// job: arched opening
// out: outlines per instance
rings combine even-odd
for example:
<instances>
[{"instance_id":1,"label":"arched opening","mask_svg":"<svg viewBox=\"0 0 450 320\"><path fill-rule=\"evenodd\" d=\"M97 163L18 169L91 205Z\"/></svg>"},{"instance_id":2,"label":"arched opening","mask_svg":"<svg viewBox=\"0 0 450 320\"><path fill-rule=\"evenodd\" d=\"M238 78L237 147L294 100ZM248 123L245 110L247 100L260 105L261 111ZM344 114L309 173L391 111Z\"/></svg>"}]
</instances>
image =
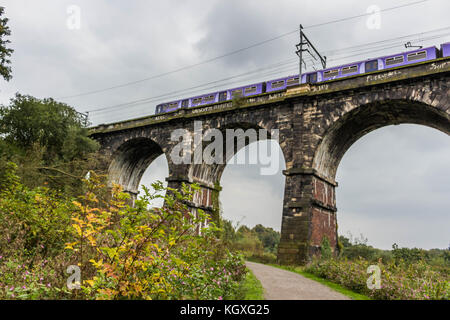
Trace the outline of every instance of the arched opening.
<instances>
[{"instance_id":1,"label":"arched opening","mask_svg":"<svg viewBox=\"0 0 450 320\"><path fill-rule=\"evenodd\" d=\"M235 225L245 225L252 229L257 223L280 232L281 227L285 178L281 171L286 169L285 159L282 151L277 141L269 139L268 140L253 142L237 152L234 156L229 159L224 169L220 182L222 189L220 196L220 200L222 207L222 214L223 218L229 220ZM274 169L270 174L263 174L262 168L266 166L260 162L249 164L239 164L238 159L249 159L251 156L250 152L259 152L260 148L270 150L268 158Z\"/></svg>"},{"instance_id":2,"label":"arched opening","mask_svg":"<svg viewBox=\"0 0 450 320\"><path fill-rule=\"evenodd\" d=\"M267 130L259 126L247 123L234 123L219 127L220 132L215 132L222 138L222 162L209 164L204 161L191 166L189 172L189 179L201 185L202 189L199 197L194 197L197 207L209 209L214 219L221 213L222 217L231 221L235 226L239 223L252 227L259 223L280 232L281 220L281 215L283 208L283 195L285 179L281 172L285 169L285 159L281 148L278 142L278 131ZM215 142L215 138L203 143L203 151Z\"/></svg>"},{"instance_id":3,"label":"arched opening","mask_svg":"<svg viewBox=\"0 0 450 320\"><path fill-rule=\"evenodd\" d=\"M372 103L362 106L356 108L342 116L328 129L315 154L313 162L313 168L322 175L330 179L334 180L336 175L337 168L343 156L353 143L366 134L374 130L385 126L404 123L419 124L435 128L447 134L450 134L450 115L436 108L420 102L401 100L393 100L391 101L383 101Z\"/></svg>"},{"instance_id":4,"label":"arched opening","mask_svg":"<svg viewBox=\"0 0 450 320\"><path fill-rule=\"evenodd\" d=\"M162 196L164 196L166 192L166 188L168 184L166 180L169 175L169 169L167 159L164 153L155 159L147 168L143 174L141 180L139 184L139 194L140 196L143 192L142 184L150 190L150 192L154 192L151 186L153 182L160 181L163 183L164 189L162 192L156 193ZM164 203L164 199L158 198L153 200L150 204L151 207L162 207Z\"/></svg>"},{"instance_id":5,"label":"arched opening","mask_svg":"<svg viewBox=\"0 0 450 320\"><path fill-rule=\"evenodd\" d=\"M418 124L437 129L443 133L439 139L443 137L448 139L450 132L450 118L449 114L435 107L430 106L423 103L403 100L374 102L358 107L340 117L327 130L316 151L313 162L313 167L317 173L333 182L341 160L353 144L358 141L354 149L359 149L358 145L368 145L366 140L373 136L379 136L376 132L363 138L367 134L377 129L395 124ZM381 171L388 164L372 159L378 156L385 155L389 147L394 145L394 139L384 137L379 142L378 149L365 152L370 158L361 158L358 163L352 162L343 168L343 173L351 172L360 166L364 166L366 170L379 173L377 177L372 176L373 182L359 180L358 187L352 190L360 192L366 191L366 199L371 199L366 203L366 207L379 208L379 210L387 210L382 206L394 196L386 193L386 186L390 184L395 188L402 188L402 184L397 179L404 179L404 183L425 185L432 188L433 182L423 182L424 176L418 177L418 181L412 182L410 173L403 171L403 178ZM392 228L392 232L401 232L401 229L407 228L410 219L406 218L408 211L412 210L412 203L427 203L420 196L419 188L415 188L416 195L402 192L404 198L402 210L404 216L402 227ZM371 228L371 232L377 232L381 235L388 231L380 222L378 226L368 226L364 228ZM421 205L422 215L415 220L429 219L429 207ZM409 163L415 163L414 170L425 170L421 164L410 160ZM431 142L422 140L422 155ZM379 131L392 133L400 127L392 129L392 127ZM350 202L354 199L362 196L346 194ZM374 161L374 167L368 168L364 165ZM448 218L441 217L446 224L448 229ZM385 225L392 218L386 215ZM381 246L385 248L389 245L379 242ZM342 212L343 208L339 208L338 217ZM414 245L405 241L405 246ZM425 242L416 245L428 246ZM337 198L338 205L342 201ZM436 174L436 179L442 179ZM380 212L379 216L387 213ZM349 158L353 153L349 151ZM407 157L402 160L408 162ZM338 219L339 228L342 227ZM341 185L346 183L340 180ZM338 187L337 194L341 192ZM411 126L416 128L421 126ZM382 181L384 185L379 182L376 181Z\"/></svg>"},{"instance_id":6,"label":"arched opening","mask_svg":"<svg viewBox=\"0 0 450 320\"><path fill-rule=\"evenodd\" d=\"M109 179L110 183L117 183L121 185L125 191L137 196L141 180L146 170L154 160L160 156L164 159L158 161L167 161L160 146L152 140L147 138L136 138L127 141L120 146L113 154L111 163L109 167Z\"/></svg>"},{"instance_id":7,"label":"arched opening","mask_svg":"<svg viewBox=\"0 0 450 320\"><path fill-rule=\"evenodd\" d=\"M351 146L342 159L337 172L339 186L336 190L339 229L338 234L348 238L364 236L372 246L382 249L391 249L392 244L396 243L401 247L418 247L426 249L439 248L447 248L449 244L448 231L450 227L450 217L447 213L450 206L450 139L446 134L425 126L403 124L398 126L383 127L362 137Z\"/></svg>"}]
</instances>

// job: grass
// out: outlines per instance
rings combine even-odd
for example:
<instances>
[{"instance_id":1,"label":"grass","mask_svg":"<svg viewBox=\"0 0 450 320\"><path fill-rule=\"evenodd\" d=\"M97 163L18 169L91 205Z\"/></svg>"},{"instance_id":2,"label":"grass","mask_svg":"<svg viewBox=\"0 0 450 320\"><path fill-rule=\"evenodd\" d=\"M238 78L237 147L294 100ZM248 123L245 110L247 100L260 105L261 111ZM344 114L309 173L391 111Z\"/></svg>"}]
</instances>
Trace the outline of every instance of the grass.
<instances>
[{"instance_id":1,"label":"grass","mask_svg":"<svg viewBox=\"0 0 450 320\"><path fill-rule=\"evenodd\" d=\"M264 300L264 290L260 282L254 275L251 271L247 269L248 271L246 277L241 285L241 290L242 300Z\"/></svg>"},{"instance_id":2,"label":"grass","mask_svg":"<svg viewBox=\"0 0 450 320\"><path fill-rule=\"evenodd\" d=\"M275 267L296 273L327 286L336 291L354 300L371 300L368 296L363 295L350 290L340 285L325 279L319 277L313 274L303 271L302 267L296 266L286 266L275 264L268 264L271 266Z\"/></svg>"}]
</instances>

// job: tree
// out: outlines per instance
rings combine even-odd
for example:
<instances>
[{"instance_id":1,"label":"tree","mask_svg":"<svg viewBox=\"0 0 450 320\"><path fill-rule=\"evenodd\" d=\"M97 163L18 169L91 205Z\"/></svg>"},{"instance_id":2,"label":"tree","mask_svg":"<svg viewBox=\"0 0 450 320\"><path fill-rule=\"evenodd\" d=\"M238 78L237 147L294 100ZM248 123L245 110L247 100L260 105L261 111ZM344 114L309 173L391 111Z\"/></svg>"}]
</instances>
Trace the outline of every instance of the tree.
<instances>
[{"instance_id":1,"label":"tree","mask_svg":"<svg viewBox=\"0 0 450 320\"><path fill-rule=\"evenodd\" d=\"M7 48L7 44L11 41L3 38L8 36L12 33L7 25L9 18L3 17L4 11L4 7L0 7L0 75L8 82L12 77L11 72L11 68L12 67L8 66L11 62L9 58L14 50L10 48Z\"/></svg>"},{"instance_id":2,"label":"tree","mask_svg":"<svg viewBox=\"0 0 450 320\"><path fill-rule=\"evenodd\" d=\"M339 242L342 244L343 248L347 248L352 246L352 244L350 239L342 235L340 235L339 238Z\"/></svg>"},{"instance_id":3,"label":"tree","mask_svg":"<svg viewBox=\"0 0 450 320\"><path fill-rule=\"evenodd\" d=\"M264 247L265 250L272 253L276 253L280 239L280 233L268 227L264 227L263 225L259 224L252 229L252 231L256 233L257 236L262 243Z\"/></svg>"},{"instance_id":4,"label":"tree","mask_svg":"<svg viewBox=\"0 0 450 320\"><path fill-rule=\"evenodd\" d=\"M93 170L101 168L94 163L100 163L103 159L98 155L92 156L99 146L97 142L89 138L88 130L85 126L84 119L72 107L49 98L41 99L26 95L16 94L8 106L0 106L0 156L1 162L13 161L19 165L18 173L25 185L33 187L48 183L52 187L67 191L74 187L78 189L81 185L81 178L86 174L87 170ZM2 170L0 163L0 176Z\"/></svg>"}]
</instances>

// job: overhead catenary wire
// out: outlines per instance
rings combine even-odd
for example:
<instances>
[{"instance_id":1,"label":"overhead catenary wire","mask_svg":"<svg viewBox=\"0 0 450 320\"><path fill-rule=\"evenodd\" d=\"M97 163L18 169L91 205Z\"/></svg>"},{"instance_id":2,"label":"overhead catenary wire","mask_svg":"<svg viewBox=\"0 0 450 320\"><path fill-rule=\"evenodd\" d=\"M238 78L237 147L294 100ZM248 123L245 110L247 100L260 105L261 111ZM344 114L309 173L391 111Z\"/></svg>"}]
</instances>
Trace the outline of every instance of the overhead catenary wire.
<instances>
[{"instance_id":1,"label":"overhead catenary wire","mask_svg":"<svg viewBox=\"0 0 450 320\"><path fill-rule=\"evenodd\" d=\"M178 90L163 94L140 99L105 107L89 110L88 112L92 113L110 110L120 107L140 105L146 103L164 100L177 95L187 94L186 90L190 92L195 89L199 89L206 90L216 88L230 84L236 83L236 81L231 83L216 85L211 87L205 88L207 86L251 74L258 74L259 77L264 76L258 72L287 64L290 60L295 62L296 58L286 60L261 68L248 72L218 80L191 87L184 89ZM363 44L342 49L336 49L325 51L323 52L328 54L332 52L343 52L335 56L331 55L330 61L338 61L349 58L381 51L397 47L403 43L399 42L394 45L388 42L390 41L403 39L431 33L437 31L448 30L450 27L446 27L430 31L384 40ZM446 33L437 35L411 40L414 43L421 41L431 40L450 35L450 33ZM268 75L283 71L275 69L271 71ZM358 52L358 53L341 57L339 55L352 53L353 52ZM373 44L384 43L382 46L373 47ZM311 58L310 60L305 61L309 63L314 62ZM354 48L362 48L355 50L349 50ZM364 47L366 45L369 47Z\"/></svg>"},{"instance_id":2,"label":"overhead catenary wire","mask_svg":"<svg viewBox=\"0 0 450 320\"><path fill-rule=\"evenodd\" d=\"M67 99L95 94L133 85L147 81L159 78L196 67L205 64L254 48L265 44L285 37L289 35L297 33L299 29L296 29L282 34L253 44L227 53L215 57L196 63L165 72L137 80L128 82L121 84L100 89L88 91L77 94L58 97L55 99ZM371 15L373 13L366 13L357 15L338 19L330 21L315 24L303 27L306 30L332 24L351 20ZM433 0L422 0L386 8L380 10L380 12L386 12L424 3Z\"/></svg>"}]
</instances>

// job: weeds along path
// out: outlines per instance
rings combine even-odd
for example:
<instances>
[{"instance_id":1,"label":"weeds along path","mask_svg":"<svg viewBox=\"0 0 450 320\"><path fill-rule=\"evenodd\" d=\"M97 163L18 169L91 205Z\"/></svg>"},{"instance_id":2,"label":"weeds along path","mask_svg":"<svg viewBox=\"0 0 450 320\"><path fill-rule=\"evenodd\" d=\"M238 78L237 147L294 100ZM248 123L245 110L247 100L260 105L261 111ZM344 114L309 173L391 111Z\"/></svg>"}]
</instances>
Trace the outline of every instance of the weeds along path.
<instances>
[{"instance_id":1,"label":"weeds along path","mask_svg":"<svg viewBox=\"0 0 450 320\"><path fill-rule=\"evenodd\" d=\"M266 265L247 261L246 265L260 282L264 289L264 297L268 300L349 300L350 298L337 292L326 286L295 273Z\"/></svg>"}]
</instances>

